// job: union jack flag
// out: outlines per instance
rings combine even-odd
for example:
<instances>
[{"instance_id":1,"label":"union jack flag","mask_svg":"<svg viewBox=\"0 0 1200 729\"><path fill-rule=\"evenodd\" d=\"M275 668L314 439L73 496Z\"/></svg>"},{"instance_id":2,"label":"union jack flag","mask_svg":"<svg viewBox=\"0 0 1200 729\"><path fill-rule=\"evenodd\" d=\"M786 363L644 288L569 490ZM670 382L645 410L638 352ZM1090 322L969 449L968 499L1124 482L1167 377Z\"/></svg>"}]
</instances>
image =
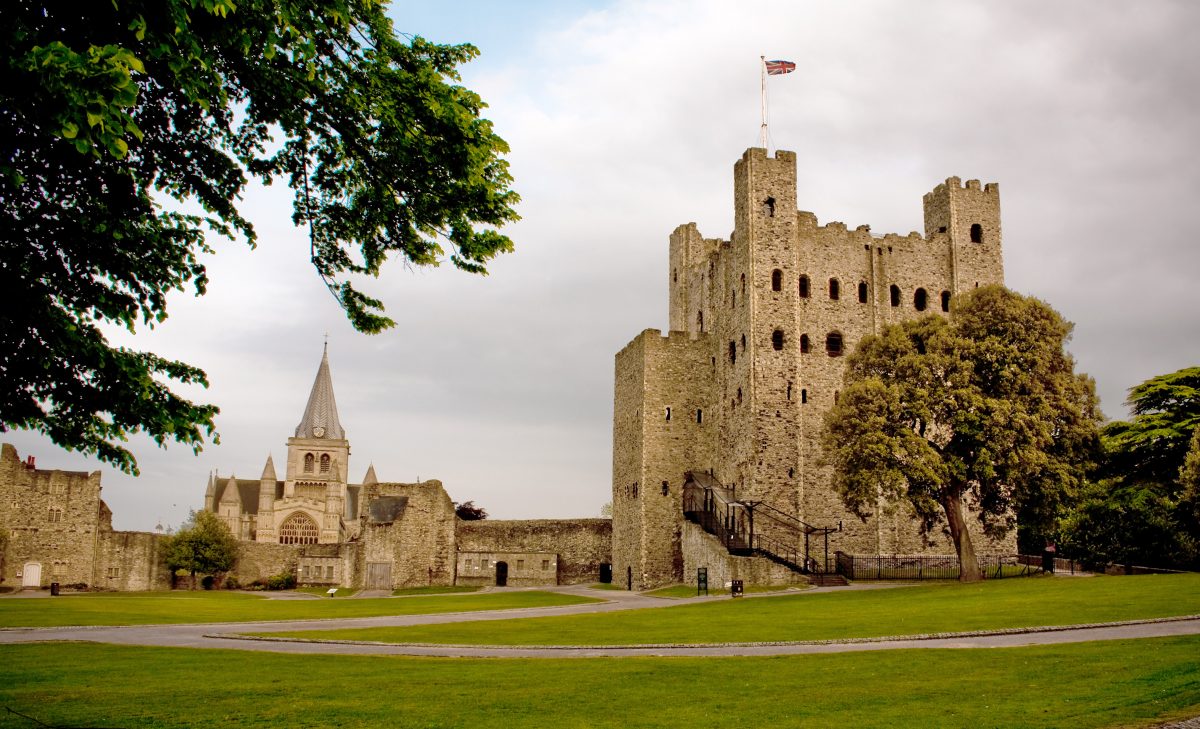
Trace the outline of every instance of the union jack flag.
<instances>
[{"instance_id":1,"label":"union jack flag","mask_svg":"<svg viewBox=\"0 0 1200 729\"><path fill-rule=\"evenodd\" d=\"M797 66L794 62L783 60L769 60L765 62L767 75L781 75L793 72Z\"/></svg>"}]
</instances>

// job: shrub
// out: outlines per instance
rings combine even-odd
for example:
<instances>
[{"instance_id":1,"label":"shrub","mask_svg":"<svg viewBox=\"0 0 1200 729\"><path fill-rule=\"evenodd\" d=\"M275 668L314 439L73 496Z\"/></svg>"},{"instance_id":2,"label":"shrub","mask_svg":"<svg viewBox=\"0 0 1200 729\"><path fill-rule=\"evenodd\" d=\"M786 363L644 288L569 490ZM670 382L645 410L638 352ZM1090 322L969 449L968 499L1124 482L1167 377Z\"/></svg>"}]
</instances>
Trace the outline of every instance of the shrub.
<instances>
[{"instance_id":1,"label":"shrub","mask_svg":"<svg viewBox=\"0 0 1200 729\"><path fill-rule=\"evenodd\" d=\"M296 584L296 576L290 572L283 572L266 579L266 588L269 590L287 590L295 588Z\"/></svg>"}]
</instances>

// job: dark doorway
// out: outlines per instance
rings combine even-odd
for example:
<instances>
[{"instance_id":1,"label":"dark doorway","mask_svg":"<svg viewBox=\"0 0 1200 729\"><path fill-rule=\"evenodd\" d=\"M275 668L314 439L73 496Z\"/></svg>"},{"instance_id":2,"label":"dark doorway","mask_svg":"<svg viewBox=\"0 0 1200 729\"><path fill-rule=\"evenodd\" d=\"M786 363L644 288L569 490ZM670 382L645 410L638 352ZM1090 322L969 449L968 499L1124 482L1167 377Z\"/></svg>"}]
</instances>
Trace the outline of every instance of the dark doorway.
<instances>
[{"instance_id":1,"label":"dark doorway","mask_svg":"<svg viewBox=\"0 0 1200 729\"><path fill-rule=\"evenodd\" d=\"M501 561L496 563L496 586L506 586L508 577L508 566L507 562Z\"/></svg>"},{"instance_id":2,"label":"dark doorway","mask_svg":"<svg viewBox=\"0 0 1200 729\"><path fill-rule=\"evenodd\" d=\"M627 590L632 591L632 566L627 567Z\"/></svg>"},{"instance_id":3,"label":"dark doorway","mask_svg":"<svg viewBox=\"0 0 1200 729\"><path fill-rule=\"evenodd\" d=\"M609 563L601 563L599 579L600 583L605 584L610 584L612 581L612 565Z\"/></svg>"}]
</instances>

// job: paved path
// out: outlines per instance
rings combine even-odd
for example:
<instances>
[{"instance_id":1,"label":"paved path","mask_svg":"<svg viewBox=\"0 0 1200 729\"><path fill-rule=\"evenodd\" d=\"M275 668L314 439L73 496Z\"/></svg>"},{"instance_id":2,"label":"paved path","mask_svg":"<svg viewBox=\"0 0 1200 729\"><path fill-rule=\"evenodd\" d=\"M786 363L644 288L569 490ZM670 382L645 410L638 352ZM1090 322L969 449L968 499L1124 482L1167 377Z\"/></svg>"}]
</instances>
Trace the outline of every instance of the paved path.
<instances>
[{"instance_id":1,"label":"paved path","mask_svg":"<svg viewBox=\"0 0 1200 729\"><path fill-rule=\"evenodd\" d=\"M437 614L313 620L177 625L22 628L0 630L0 644L54 641L82 641L129 645L230 649L305 654L445 656L450 657L557 657L692 656L771 656L917 648L991 648L1200 634L1200 617L1160 622L1150 621L1069 629L1055 628L1033 629L1029 632L1000 631L990 634L961 634L924 638L907 637L838 642L791 642L753 644L605 647L494 647L386 644L365 642L324 642L281 640L249 640L232 636L237 633L404 626L607 612L681 604L677 601L620 591L597 591L584 587L566 587L559 591L605 598L608 602L569 606ZM851 588L819 588L809 593L883 587L861 584ZM688 600L688 604L729 598L722 595Z\"/></svg>"}]
</instances>

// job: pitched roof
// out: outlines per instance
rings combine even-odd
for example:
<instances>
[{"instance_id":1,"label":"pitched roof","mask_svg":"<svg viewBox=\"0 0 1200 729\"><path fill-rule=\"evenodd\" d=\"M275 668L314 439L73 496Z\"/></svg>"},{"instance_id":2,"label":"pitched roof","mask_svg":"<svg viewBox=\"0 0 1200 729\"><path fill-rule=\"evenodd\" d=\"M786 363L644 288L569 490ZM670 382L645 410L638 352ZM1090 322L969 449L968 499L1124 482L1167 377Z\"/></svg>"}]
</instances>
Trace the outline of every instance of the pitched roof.
<instances>
[{"instance_id":1,"label":"pitched roof","mask_svg":"<svg viewBox=\"0 0 1200 729\"><path fill-rule=\"evenodd\" d=\"M330 372L326 345L318 371L301 421L295 430L295 436L299 438L314 437L314 428L323 428L323 437L333 439L345 439L345 431L339 421Z\"/></svg>"},{"instance_id":2,"label":"pitched roof","mask_svg":"<svg viewBox=\"0 0 1200 729\"><path fill-rule=\"evenodd\" d=\"M262 481L258 479L253 480L232 478L222 480L222 477L216 476L216 492L214 500L214 507L221 502L226 494L226 490L231 484L235 487L237 492L236 497L230 493L230 500L240 500L241 506L241 513L250 514L257 514L259 503L259 491ZM277 498L282 494L283 482L277 482Z\"/></svg>"}]
</instances>

